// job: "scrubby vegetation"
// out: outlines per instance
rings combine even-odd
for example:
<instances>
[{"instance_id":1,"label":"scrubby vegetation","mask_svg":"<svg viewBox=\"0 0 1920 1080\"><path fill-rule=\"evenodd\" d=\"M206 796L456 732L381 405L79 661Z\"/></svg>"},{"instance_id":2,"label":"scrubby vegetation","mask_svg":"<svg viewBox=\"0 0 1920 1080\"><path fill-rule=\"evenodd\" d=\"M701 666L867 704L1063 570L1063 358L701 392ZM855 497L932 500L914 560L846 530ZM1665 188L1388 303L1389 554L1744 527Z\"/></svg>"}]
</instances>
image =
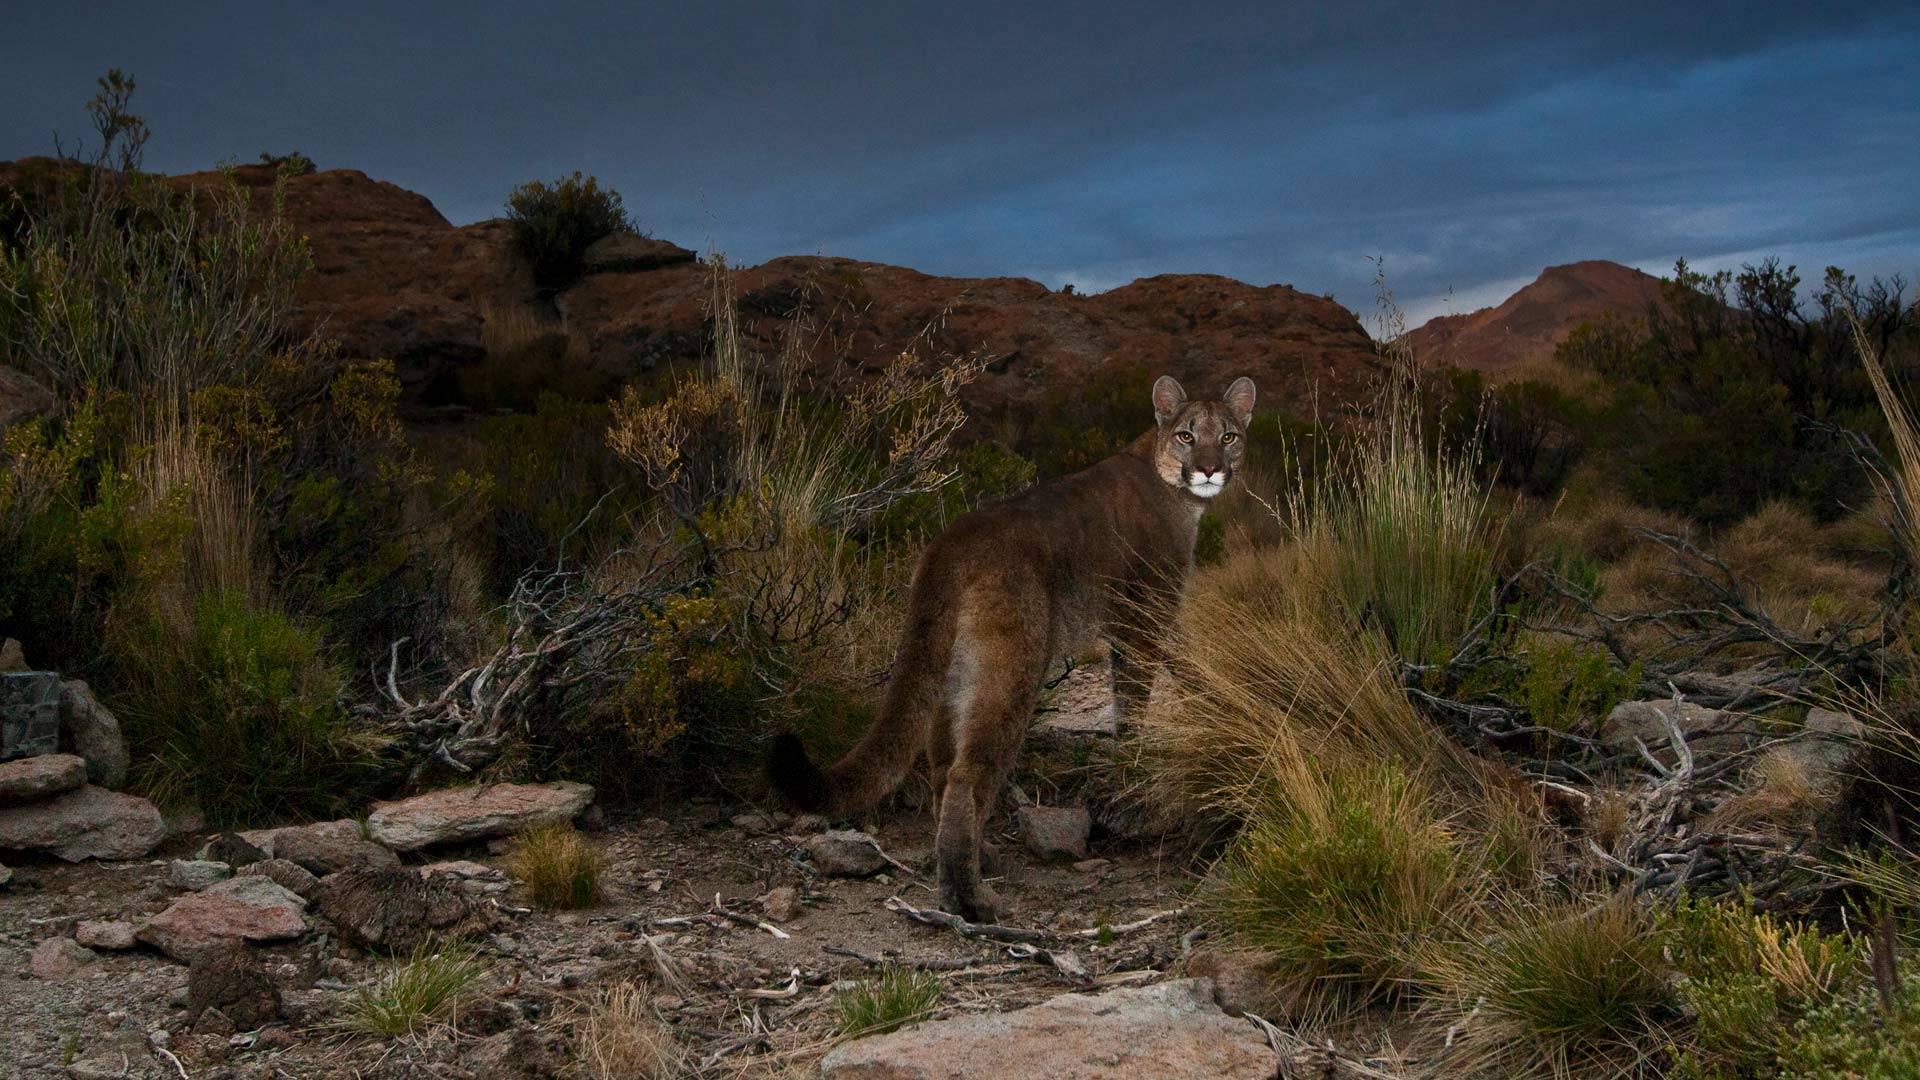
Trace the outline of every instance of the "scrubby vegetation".
<instances>
[{"instance_id":1,"label":"scrubby vegetation","mask_svg":"<svg viewBox=\"0 0 1920 1080\"><path fill-rule=\"evenodd\" d=\"M507 200L508 220L512 223L515 241L532 265L536 281L542 289L559 290L579 276L585 251L594 242L618 231L633 231L619 192L601 186L595 177L583 177L578 171L552 182L530 181L515 188Z\"/></svg>"},{"instance_id":2,"label":"scrubby vegetation","mask_svg":"<svg viewBox=\"0 0 1920 1080\"><path fill-rule=\"evenodd\" d=\"M1362 1066L1382 1018L1425 1077L1684 1075L1698 1080L1909 1075L1920 997L1909 956L1920 906L1910 798L1919 760L1912 600L1920 553L1920 437L1903 392L1920 363L1915 310L1899 287L1830 271L1806 301L1793 269L1771 264L1706 278L1680 266L1659 310L1584 328L1549 365L1496 383L1391 357L1378 396L1335 418L1257 417L1244 486L1209 509L1194 576L1173 628L1171 683L1129 744L1128 778L1195 842L1196 911L1303 1001L1274 1036ZM0 635L25 639L39 663L85 675L124 721L139 791L235 826L345 814L379 794L475 777L587 779L616 805L692 791L753 794L764 739L794 729L823 758L858 736L891 658L901 593L922 543L967 508L1116 452L1151 423L1148 368L1119 368L1091 393L1045 395L1037 415L968 418L959 397L983 364L918 343L882 371L836 376L804 311L771 349L740 332L730 270L715 259L707 361L616 386L569 375L573 345L544 312L488 312L485 362L463 376L463 394L491 411L454 432L409 427L391 362L343 362L289 318L308 260L279 203L225 182L188 189L139 170L146 132L117 73L94 102L98 152L9 194L0 228L0 358L55 390L56 411L8 430L0 463ZM545 289L567 281L588 243L628 224L617 196L577 176L515 191L515 225ZM589 1075L678 1075L682 1051L643 997L610 993L570 1020ZM479 970L469 956L417 956L361 998L356 1024L388 1035L412 1030L459 998ZM592 845L566 828L523 837L513 867L542 908L595 904L603 868ZM839 999L847 1036L928 1016L943 989L927 974L892 970Z\"/></svg>"}]
</instances>

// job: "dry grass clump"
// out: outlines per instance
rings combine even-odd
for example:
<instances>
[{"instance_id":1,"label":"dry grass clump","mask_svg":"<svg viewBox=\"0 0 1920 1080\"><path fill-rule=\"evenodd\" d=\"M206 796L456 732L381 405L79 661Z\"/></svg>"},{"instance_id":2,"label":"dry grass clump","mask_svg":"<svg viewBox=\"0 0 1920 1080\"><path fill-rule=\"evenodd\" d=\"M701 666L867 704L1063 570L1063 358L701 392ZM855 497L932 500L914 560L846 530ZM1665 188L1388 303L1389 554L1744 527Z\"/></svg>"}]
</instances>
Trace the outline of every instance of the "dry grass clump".
<instances>
[{"instance_id":1,"label":"dry grass clump","mask_svg":"<svg viewBox=\"0 0 1920 1080\"><path fill-rule=\"evenodd\" d=\"M508 860L509 871L524 883L534 904L548 910L568 910L592 907L602 898L603 855L590 842L570 825L560 824L540 827L523 834Z\"/></svg>"},{"instance_id":2,"label":"dry grass clump","mask_svg":"<svg viewBox=\"0 0 1920 1080\"><path fill-rule=\"evenodd\" d=\"M456 949L433 953L422 951L405 960L397 960L373 987L361 987L346 1013L345 1024L351 1031L395 1037L409 1034L446 1015L470 994L474 983L487 972L485 964L466 951Z\"/></svg>"},{"instance_id":3,"label":"dry grass clump","mask_svg":"<svg viewBox=\"0 0 1920 1080\"><path fill-rule=\"evenodd\" d=\"M575 1063L586 1080L672 1080L689 1074L689 1058L668 1024L655 1013L642 989L628 982L600 992L583 1005L575 1007L570 1017Z\"/></svg>"}]
</instances>

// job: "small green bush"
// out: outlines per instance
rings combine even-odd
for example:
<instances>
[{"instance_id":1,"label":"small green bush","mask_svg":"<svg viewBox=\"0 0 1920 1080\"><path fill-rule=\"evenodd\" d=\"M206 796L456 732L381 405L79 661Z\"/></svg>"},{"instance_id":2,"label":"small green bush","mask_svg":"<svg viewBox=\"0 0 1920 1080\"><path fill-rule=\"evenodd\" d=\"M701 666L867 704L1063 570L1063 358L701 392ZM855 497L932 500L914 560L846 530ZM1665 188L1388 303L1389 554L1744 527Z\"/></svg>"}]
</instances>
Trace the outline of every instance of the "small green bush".
<instances>
[{"instance_id":1,"label":"small green bush","mask_svg":"<svg viewBox=\"0 0 1920 1080\"><path fill-rule=\"evenodd\" d=\"M317 634L277 611L259 606L241 593L215 592L200 596L181 627L161 622L171 613L145 613L111 640L119 671L115 704L127 726L137 784L163 802L197 804L213 824L235 825L340 814L357 808L379 773L378 745L354 729L340 702L341 685Z\"/></svg>"},{"instance_id":2,"label":"small green bush","mask_svg":"<svg viewBox=\"0 0 1920 1080\"><path fill-rule=\"evenodd\" d=\"M287 176L300 176L309 175L318 170L312 158L298 151L294 151L280 156L265 151L259 155L260 163L277 169Z\"/></svg>"},{"instance_id":3,"label":"small green bush","mask_svg":"<svg viewBox=\"0 0 1920 1080\"><path fill-rule=\"evenodd\" d=\"M850 1039L891 1032L930 1015L941 997L941 982L933 973L907 968L891 968L876 978L861 983L838 998L839 1029L842 1036Z\"/></svg>"},{"instance_id":4,"label":"small green bush","mask_svg":"<svg viewBox=\"0 0 1920 1080\"><path fill-rule=\"evenodd\" d=\"M576 172L553 182L531 181L514 188L506 203L516 243L532 265L537 286L554 292L572 283L579 275L582 257L591 243L618 231L631 231L633 227L624 209L620 195L611 188L601 188L596 178Z\"/></svg>"},{"instance_id":5,"label":"small green bush","mask_svg":"<svg viewBox=\"0 0 1920 1080\"><path fill-rule=\"evenodd\" d=\"M1920 971L1908 975L1897 990L1892 1010L1884 1009L1875 991L1866 988L1847 998L1808 1013L1781 1041L1778 1058L1782 1080L1906 1080L1920 1075Z\"/></svg>"},{"instance_id":6,"label":"small green bush","mask_svg":"<svg viewBox=\"0 0 1920 1080\"><path fill-rule=\"evenodd\" d=\"M1613 665L1607 651L1562 640L1542 640L1529 649L1517 694L1535 724L1565 732L1582 730L1605 718L1614 706L1631 695L1639 684L1639 665L1623 670Z\"/></svg>"},{"instance_id":7,"label":"small green bush","mask_svg":"<svg viewBox=\"0 0 1920 1080\"><path fill-rule=\"evenodd\" d=\"M1554 904L1521 911L1505 919L1494 937L1466 937L1437 968L1464 1008L1478 1004L1480 1016L1473 1034L1493 1076L1633 1075L1633 1064L1648 1059L1658 1042L1650 1036L1676 1015L1663 952L1671 934L1649 910L1624 897L1590 910L1578 904Z\"/></svg>"}]
</instances>

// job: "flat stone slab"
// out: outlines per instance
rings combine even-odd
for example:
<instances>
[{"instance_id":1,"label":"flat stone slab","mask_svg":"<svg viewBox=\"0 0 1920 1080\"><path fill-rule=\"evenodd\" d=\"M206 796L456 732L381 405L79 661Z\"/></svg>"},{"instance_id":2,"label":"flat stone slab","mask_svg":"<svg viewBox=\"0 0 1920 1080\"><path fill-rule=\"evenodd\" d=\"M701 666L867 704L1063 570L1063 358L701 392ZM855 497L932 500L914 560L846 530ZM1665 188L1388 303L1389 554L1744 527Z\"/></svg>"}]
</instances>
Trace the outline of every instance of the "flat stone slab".
<instances>
[{"instance_id":1,"label":"flat stone slab","mask_svg":"<svg viewBox=\"0 0 1920 1080\"><path fill-rule=\"evenodd\" d=\"M83 786L87 781L86 762L79 756L67 754L44 754L0 763L0 804L15 804L37 801Z\"/></svg>"},{"instance_id":2,"label":"flat stone slab","mask_svg":"<svg viewBox=\"0 0 1920 1080\"><path fill-rule=\"evenodd\" d=\"M138 930L138 938L178 961L187 962L210 948L223 948L234 940L273 941L300 937L308 929L305 900L263 876L243 876L222 881L201 892L184 895Z\"/></svg>"},{"instance_id":3,"label":"flat stone slab","mask_svg":"<svg viewBox=\"0 0 1920 1080\"><path fill-rule=\"evenodd\" d=\"M1215 1004L1209 979L1187 979L1101 994L1066 994L1025 1009L928 1022L891 1034L859 1039L836 1049L821 1062L821 1075L829 1080L1132 1080L1271 1080L1278 1069L1274 1052L1248 1021L1230 1018Z\"/></svg>"},{"instance_id":4,"label":"flat stone slab","mask_svg":"<svg viewBox=\"0 0 1920 1080\"><path fill-rule=\"evenodd\" d=\"M367 820L368 830L375 841L395 851L414 851L437 844L454 843L516 833L532 828L569 822L589 806L595 794L591 785L565 781L543 784L508 784L476 785L444 789L399 801L376 804Z\"/></svg>"},{"instance_id":5,"label":"flat stone slab","mask_svg":"<svg viewBox=\"0 0 1920 1080\"><path fill-rule=\"evenodd\" d=\"M0 807L0 848L45 850L66 861L75 863L89 858L126 859L147 855L165 838L166 828L159 810L145 799L88 785L30 804Z\"/></svg>"}]
</instances>

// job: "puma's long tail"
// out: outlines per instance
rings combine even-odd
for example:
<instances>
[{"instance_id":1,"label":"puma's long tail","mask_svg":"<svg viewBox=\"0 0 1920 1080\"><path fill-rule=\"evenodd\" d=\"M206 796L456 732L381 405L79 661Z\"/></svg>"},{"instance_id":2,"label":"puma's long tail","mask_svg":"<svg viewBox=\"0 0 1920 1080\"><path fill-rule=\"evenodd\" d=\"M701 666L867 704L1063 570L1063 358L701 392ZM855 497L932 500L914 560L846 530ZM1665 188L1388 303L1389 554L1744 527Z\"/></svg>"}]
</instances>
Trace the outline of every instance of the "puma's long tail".
<instances>
[{"instance_id":1,"label":"puma's long tail","mask_svg":"<svg viewBox=\"0 0 1920 1080\"><path fill-rule=\"evenodd\" d=\"M801 810L838 816L856 814L872 806L898 786L911 768L944 692L955 635L955 614L949 605L934 602L932 588L915 588L910 601L909 618L893 663L891 678L880 713L855 747L836 763L823 770L814 764L798 737L788 732L776 737L767 762L770 778L781 795Z\"/></svg>"}]
</instances>

